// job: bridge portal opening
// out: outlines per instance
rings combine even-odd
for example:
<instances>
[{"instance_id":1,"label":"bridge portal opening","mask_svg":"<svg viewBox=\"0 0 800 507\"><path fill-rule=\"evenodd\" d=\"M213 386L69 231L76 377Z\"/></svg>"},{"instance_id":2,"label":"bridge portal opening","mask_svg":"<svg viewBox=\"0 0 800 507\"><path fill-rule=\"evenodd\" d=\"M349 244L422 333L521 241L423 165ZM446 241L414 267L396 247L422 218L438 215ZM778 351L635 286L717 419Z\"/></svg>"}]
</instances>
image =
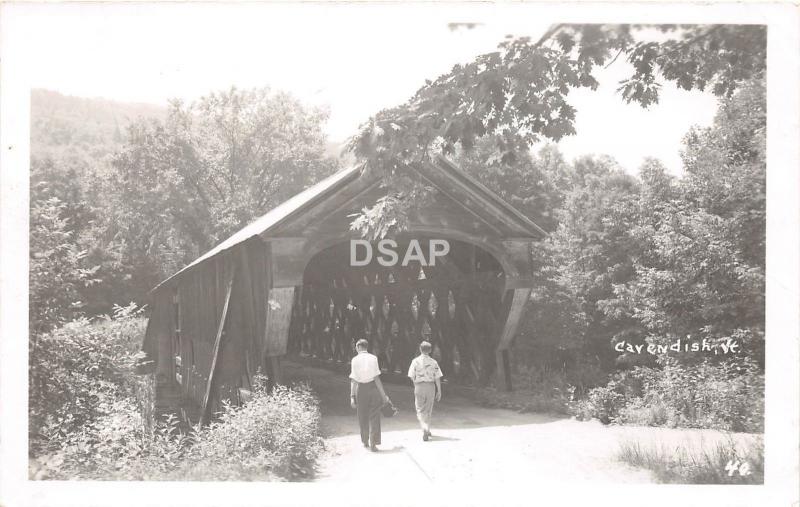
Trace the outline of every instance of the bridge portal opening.
<instances>
[{"instance_id":1,"label":"bridge portal opening","mask_svg":"<svg viewBox=\"0 0 800 507\"><path fill-rule=\"evenodd\" d=\"M433 346L433 353L448 380L467 385L487 385L496 369L495 355L499 333L508 316L504 271L494 255L477 246L460 240L446 239L449 249L443 256L442 237L414 235L396 238L397 261L390 264L390 256L379 257L377 243L371 244L373 254L368 263L363 250L354 261L351 241L345 241L323 249L311 258L304 271L302 284L296 291L289 330L288 353L301 358L308 357L335 363L347 363L353 357L355 341L364 338L370 342L370 351L376 355L383 371L404 375L422 340L428 340ZM410 245L412 254L423 254L407 256Z\"/></svg>"}]
</instances>

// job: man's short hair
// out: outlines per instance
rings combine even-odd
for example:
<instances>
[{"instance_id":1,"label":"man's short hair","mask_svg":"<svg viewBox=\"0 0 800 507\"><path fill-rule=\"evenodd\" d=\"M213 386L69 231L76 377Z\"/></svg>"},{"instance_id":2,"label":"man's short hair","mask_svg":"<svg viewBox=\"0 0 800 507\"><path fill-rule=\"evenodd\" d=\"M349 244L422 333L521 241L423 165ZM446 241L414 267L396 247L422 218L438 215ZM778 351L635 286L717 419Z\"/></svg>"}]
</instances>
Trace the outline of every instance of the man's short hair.
<instances>
[{"instance_id":1,"label":"man's short hair","mask_svg":"<svg viewBox=\"0 0 800 507\"><path fill-rule=\"evenodd\" d=\"M368 348L368 341L365 339L359 339L356 343L356 349L367 350Z\"/></svg>"},{"instance_id":2,"label":"man's short hair","mask_svg":"<svg viewBox=\"0 0 800 507\"><path fill-rule=\"evenodd\" d=\"M427 341L422 341L419 346L420 351L427 354L431 352L432 348L432 344Z\"/></svg>"}]
</instances>

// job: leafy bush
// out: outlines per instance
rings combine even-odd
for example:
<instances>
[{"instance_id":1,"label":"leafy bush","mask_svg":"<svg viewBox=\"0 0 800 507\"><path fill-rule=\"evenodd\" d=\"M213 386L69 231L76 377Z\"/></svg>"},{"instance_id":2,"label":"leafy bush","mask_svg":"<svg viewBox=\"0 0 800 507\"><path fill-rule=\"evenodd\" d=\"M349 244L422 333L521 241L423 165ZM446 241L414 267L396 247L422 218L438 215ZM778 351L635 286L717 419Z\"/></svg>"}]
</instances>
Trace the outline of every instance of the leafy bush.
<instances>
[{"instance_id":1,"label":"leafy bush","mask_svg":"<svg viewBox=\"0 0 800 507\"><path fill-rule=\"evenodd\" d=\"M624 403L625 398L622 394L616 391L617 387L616 382L612 381L606 386L593 388L589 393L588 402L593 409L593 415L599 419L602 423L607 424L615 420L621 407Z\"/></svg>"},{"instance_id":2,"label":"leafy bush","mask_svg":"<svg viewBox=\"0 0 800 507\"><path fill-rule=\"evenodd\" d=\"M764 377L758 366L749 359L725 361L715 364L707 360L694 365L682 365L672 360L667 360L662 368L638 367L630 371L615 374L608 385L591 390L586 401L575 408L575 415L581 418L595 417L607 424L612 422L660 426L710 428L732 431L763 432L764 396Z\"/></svg>"},{"instance_id":3,"label":"leafy bush","mask_svg":"<svg viewBox=\"0 0 800 507\"><path fill-rule=\"evenodd\" d=\"M135 367L144 329L141 310L133 306L116 308L114 316L95 320L79 319L30 341L30 477L36 479L207 480L294 480L310 476L322 446L319 434L320 413L317 401L306 384L291 388L279 386L267 392L265 379L260 378L251 401L241 407L227 406L209 426L184 433L174 416L155 424L153 416L154 389L152 376L135 375Z\"/></svg>"},{"instance_id":4,"label":"leafy bush","mask_svg":"<svg viewBox=\"0 0 800 507\"><path fill-rule=\"evenodd\" d=\"M268 393L262 383L256 390L251 401L240 407L225 407L218 420L196 432L188 460L195 465L186 470L186 478L204 480L243 480L262 479L266 473L273 478L292 479L303 479L312 475L315 462L322 448L322 440L320 436L320 413L318 402L307 385L303 384L294 387L276 386Z\"/></svg>"},{"instance_id":5,"label":"leafy bush","mask_svg":"<svg viewBox=\"0 0 800 507\"><path fill-rule=\"evenodd\" d=\"M82 287L96 283L95 275L98 268L87 266L86 258L87 252L80 244L67 215L67 205L55 197L44 200L32 199L31 206L30 238L29 299L30 306L29 325L32 333L41 333L80 315L81 305L79 291Z\"/></svg>"},{"instance_id":6,"label":"leafy bush","mask_svg":"<svg viewBox=\"0 0 800 507\"><path fill-rule=\"evenodd\" d=\"M151 435L147 433L140 412L130 398L123 398L112 402L104 401L98 411L102 414L79 428L48 435L47 446L43 453L32 458L29 469L31 479L55 479L66 480L89 479L109 479L130 471L144 456L146 450L153 450Z\"/></svg>"},{"instance_id":7,"label":"leafy bush","mask_svg":"<svg viewBox=\"0 0 800 507\"><path fill-rule=\"evenodd\" d=\"M251 401L242 407L225 407L218 420L204 428L195 428L189 433L183 433L177 420L172 416L154 425L153 431L148 431L145 419L132 398L125 398L101 409L103 414L78 430L61 435L50 441L54 450L31 459L29 470L31 479L93 480L297 480L313 476L315 462L322 448L322 441L319 435L320 414L317 400L306 385L292 388L277 386L268 394L264 388L257 389Z\"/></svg>"},{"instance_id":8,"label":"leafy bush","mask_svg":"<svg viewBox=\"0 0 800 507\"><path fill-rule=\"evenodd\" d=\"M29 427L30 451L34 453L57 450L70 435L76 435L100 418L113 414L116 409L115 402L121 399L145 399L142 390L146 388L146 379L134 375L136 352L141 343L145 322L136 306L117 308L114 318L103 318L92 322L84 318L73 321L51 332L31 337L29 348Z\"/></svg>"},{"instance_id":9,"label":"leafy bush","mask_svg":"<svg viewBox=\"0 0 800 507\"><path fill-rule=\"evenodd\" d=\"M675 427L679 425L678 420L669 406L658 400L649 402L643 398L634 398L628 401L626 405L620 408L615 421L622 423L650 426L664 426Z\"/></svg>"},{"instance_id":10,"label":"leafy bush","mask_svg":"<svg viewBox=\"0 0 800 507\"><path fill-rule=\"evenodd\" d=\"M622 444L618 456L620 460L633 466L646 468L653 471L657 480L667 483L698 484L764 484L764 450L763 439L759 438L750 443L737 445L731 438L717 444L710 449L703 447L691 449L681 445L677 448L645 447L636 442L626 442Z\"/></svg>"}]
</instances>

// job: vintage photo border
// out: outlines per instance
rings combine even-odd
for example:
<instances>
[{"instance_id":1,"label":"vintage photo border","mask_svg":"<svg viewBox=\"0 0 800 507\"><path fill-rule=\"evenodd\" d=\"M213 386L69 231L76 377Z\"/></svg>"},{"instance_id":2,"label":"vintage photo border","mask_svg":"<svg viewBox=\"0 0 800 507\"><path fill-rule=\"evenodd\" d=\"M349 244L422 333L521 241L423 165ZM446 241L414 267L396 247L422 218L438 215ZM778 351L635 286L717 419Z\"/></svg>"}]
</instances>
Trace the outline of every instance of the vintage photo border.
<instances>
[{"instance_id":1,"label":"vintage photo border","mask_svg":"<svg viewBox=\"0 0 800 507\"><path fill-rule=\"evenodd\" d=\"M478 16L492 8L513 8L570 22L657 23L739 23L768 25L767 214L766 402L765 419L765 484L761 486L706 486L539 483L533 476L528 484L404 485L388 490L375 485L347 484L332 486L309 483L93 482L27 481L27 330L28 288L28 194L30 87L26 79L31 61L25 57L26 40L45 34L24 33L14 21L54 5L11 3L0 4L0 209L0 445L0 501L4 505L192 505L401 505L423 501L437 505L456 503L461 505L566 504L588 504L641 505L644 499L655 505L791 505L798 495L798 421L800 394L798 379L800 323L800 200L800 36L800 7L789 3L743 2L736 3L586 2L520 4L483 2L475 4L453 3L447 7ZM425 10L427 4L403 4L403 8Z\"/></svg>"}]
</instances>

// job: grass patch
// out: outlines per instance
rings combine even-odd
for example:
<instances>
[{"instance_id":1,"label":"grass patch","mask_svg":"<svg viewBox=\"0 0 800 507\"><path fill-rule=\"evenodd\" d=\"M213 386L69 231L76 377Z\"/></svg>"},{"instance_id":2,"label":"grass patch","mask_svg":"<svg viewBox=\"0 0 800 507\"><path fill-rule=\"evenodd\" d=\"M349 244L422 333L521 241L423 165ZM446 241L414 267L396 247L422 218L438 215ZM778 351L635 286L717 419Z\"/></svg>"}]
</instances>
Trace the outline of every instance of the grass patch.
<instances>
[{"instance_id":1,"label":"grass patch","mask_svg":"<svg viewBox=\"0 0 800 507\"><path fill-rule=\"evenodd\" d=\"M744 445L737 445L731 437L710 447L691 448L684 446L674 448L652 445L646 447L635 441L622 443L617 457L619 460L633 466L651 470L659 482L666 483L695 484L764 484L764 454L763 437Z\"/></svg>"}]
</instances>

